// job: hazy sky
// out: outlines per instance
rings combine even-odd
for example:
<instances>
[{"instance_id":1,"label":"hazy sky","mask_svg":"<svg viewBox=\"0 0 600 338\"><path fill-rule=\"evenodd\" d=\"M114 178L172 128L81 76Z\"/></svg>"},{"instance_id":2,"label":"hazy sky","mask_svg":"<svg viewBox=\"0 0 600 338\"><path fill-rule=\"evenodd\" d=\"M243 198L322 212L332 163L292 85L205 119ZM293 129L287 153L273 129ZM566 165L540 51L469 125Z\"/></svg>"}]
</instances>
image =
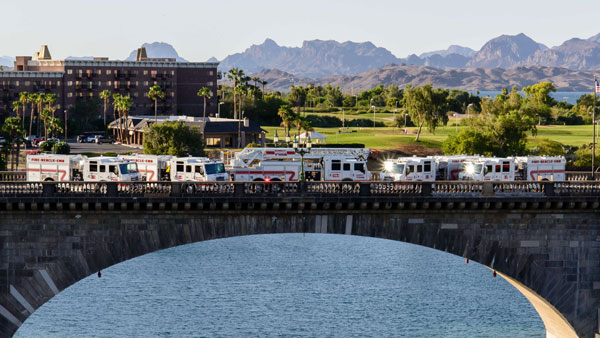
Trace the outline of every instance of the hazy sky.
<instances>
[{"instance_id":1,"label":"hazy sky","mask_svg":"<svg viewBox=\"0 0 600 338\"><path fill-rule=\"evenodd\" d=\"M446 48L453 43L477 50L488 40L499 35L524 33L535 40L551 47L573 37L587 38L600 32L600 0L513 0L495 1L473 0L354 1L322 0L285 1L265 0L219 0L215 1L191 0L28 0L24 1L1 1L0 10L3 14L0 23L0 55L31 55L43 44L48 44L54 59L70 56L106 56L116 59L126 58L131 51L145 42L163 41L172 44L181 56L191 61L204 61L213 55L219 59L229 54L242 51L251 45L261 43L268 37L285 46L300 46L303 40L372 41L375 45L387 48L398 57Z\"/></svg>"}]
</instances>

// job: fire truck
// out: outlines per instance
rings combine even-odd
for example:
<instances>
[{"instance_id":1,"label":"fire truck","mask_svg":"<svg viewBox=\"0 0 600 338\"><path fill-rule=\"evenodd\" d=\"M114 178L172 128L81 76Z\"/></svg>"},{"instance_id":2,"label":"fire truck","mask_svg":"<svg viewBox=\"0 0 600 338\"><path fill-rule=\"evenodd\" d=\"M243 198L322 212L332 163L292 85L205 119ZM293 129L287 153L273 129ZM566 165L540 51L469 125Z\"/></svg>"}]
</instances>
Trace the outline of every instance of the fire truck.
<instances>
[{"instance_id":1,"label":"fire truck","mask_svg":"<svg viewBox=\"0 0 600 338\"><path fill-rule=\"evenodd\" d=\"M538 181L542 180L557 181L564 181L566 178L565 174L566 164L565 158L561 156L532 156L528 157L516 157L515 160L517 169L516 180L525 180Z\"/></svg>"},{"instance_id":2,"label":"fire truck","mask_svg":"<svg viewBox=\"0 0 600 338\"><path fill-rule=\"evenodd\" d=\"M384 162L384 169L380 174L380 180L387 181L435 181L436 177L436 163L434 159L430 158L413 156L414 157L403 157L395 159L389 159Z\"/></svg>"},{"instance_id":3,"label":"fire truck","mask_svg":"<svg viewBox=\"0 0 600 338\"><path fill-rule=\"evenodd\" d=\"M233 181L299 181L301 172L301 156L295 153L294 148L247 148L235 154L230 163L229 172ZM310 153L304 155L304 172L306 181L365 181L371 179L371 174L367 167L367 161L370 149L360 148L313 148Z\"/></svg>"},{"instance_id":4,"label":"fire truck","mask_svg":"<svg viewBox=\"0 0 600 338\"><path fill-rule=\"evenodd\" d=\"M89 181L93 182L104 181L141 181L141 176L137 169L136 163L113 157L100 157L90 158L80 155L71 155L42 154L38 155L28 155L26 163L27 169L27 181Z\"/></svg>"},{"instance_id":5,"label":"fire truck","mask_svg":"<svg viewBox=\"0 0 600 338\"><path fill-rule=\"evenodd\" d=\"M228 181L229 177L225 169L223 162L215 161L202 157L176 157L168 155L156 155L135 154L131 155L119 155L119 157L125 160L136 162L144 181Z\"/></svg>"},{"instance_id":6,"label":"fire truck","mask_svg":"<svg viewBox=\"0 0 600 338\"><path fill-rule=\"evenodd\" d=\"M463 170L459 175L460 179L490 181L508 181L521 180L530 181L551 180L558 181L565 180L565 170L566 162L563 156L533 156L529 157L491 158L483 158L471 161L464 161Z\"/></svg>"},{"instance_id":7,"label":"fire truck","mask_svg":"<svg viewBox=\"0 0 600 338\"><path fill-rule=\"evenodd\" d=\"M444 180L448 181L453 180L459 180L459 174L462 169L464 161L474 161L482 157L479 155L449 155L447 156L430 156L426 157L434 160L436 164L436 180Z\"/></svg>"}]
</instances>

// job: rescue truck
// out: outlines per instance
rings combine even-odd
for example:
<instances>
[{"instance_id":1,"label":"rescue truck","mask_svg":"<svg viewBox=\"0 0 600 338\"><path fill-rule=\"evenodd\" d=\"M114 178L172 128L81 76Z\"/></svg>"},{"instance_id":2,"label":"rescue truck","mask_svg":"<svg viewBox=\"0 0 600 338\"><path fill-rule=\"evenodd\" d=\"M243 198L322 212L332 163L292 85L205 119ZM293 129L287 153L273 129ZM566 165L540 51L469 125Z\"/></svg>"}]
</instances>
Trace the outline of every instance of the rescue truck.
<instances>
[{"instance_id":1,"label":"rescue truck","mask_svg":"<svg viewBox=\"0 0 600 338\"><path fill-rule=\"evenodd\" d=\"M228 181L229 177L225 169L223 162L211 160L204 157L176 157L168 155L157 155L133 154L131 155L119 155L120 158L137 163L140 172L144 181Z\"/></svg>"},{"instance_id":2,"label":"rescue truck","mask_svg":"<svg viewBox=\"0 0 600 338\"><path fill-rule=\"evenodd\" d=\"M546 180L551 181L562 181L566 180L565 169L566 171L566 162L564 157L560 156L532 156L528 157L517 157L515 158L517 169L516 179L521 180L542 181Z\"/></svg>"},{"instance_id":3,"label":"rescue truck","mask_svg":"<svg viewBox=\"0 0 600 338\"><path fill-rule=\"evenodd\" d=\"M566 179L565 172L566 162L563 156L532 156L530 157L492 158L483 158L471 161L466 161L463 166L463 170L460 174L460 179L491 181L512 181L516 180L533 181L548 180L561 181Z\"/></svg>"},{"instance_id":4,"label":"rescue truck","mask_svg":"<svg viewBox=\"0 0 600 338\"><path fill-rule=\"evenodd\" d=\"M301 171L301 156L295 153L294 148L247 148L235 154L230 163L229 173L233 181L299 181ZM366 181L371 179L371 174L367 167L367 161L370 149L362 148L312 148L310 153L304 155L304 172L306 181Z\"/></svg>"},{"instance_id":5,"label":"rescue truck","mask_svg":"<svg viewBox=\"0 0 600 338\"><path fill-rule=\"evenodd\" d=\"M447 156L430 156L426 157L434 160L436 164L436 180L448 181L455 180L459 180L459 174L462 169L464 161L470 161L479 159L482 156L478 155L449 155Z\"/></svg>"},{"instance_id":6,"label":"rescue truck","mask_svg":"<svg viewBox=\"0 0 600 338\"><path fill-rule=\"evenodd\" d=\"M113 157L98 157L90 158L80 155L71 155L42 154L38 155L28 155L26 163L27 169L27 181L89 181L93 182L104 181L141 181L141 176L137 169L137 163Z\"/></svg>"},{"instance_id":7,"label":"rescue truck","mask_svg":"<svg viewBox=\"0 0 600 338\"><path fill-rule=\"evenodd\" d=\"M380 175L380 180L387 181L436 181L436 163L434 159L430 158L413 156L414 157L403 157L395 159L390 159L385 161L383 166L384 168Z\"/></svg>"}]
</instances>

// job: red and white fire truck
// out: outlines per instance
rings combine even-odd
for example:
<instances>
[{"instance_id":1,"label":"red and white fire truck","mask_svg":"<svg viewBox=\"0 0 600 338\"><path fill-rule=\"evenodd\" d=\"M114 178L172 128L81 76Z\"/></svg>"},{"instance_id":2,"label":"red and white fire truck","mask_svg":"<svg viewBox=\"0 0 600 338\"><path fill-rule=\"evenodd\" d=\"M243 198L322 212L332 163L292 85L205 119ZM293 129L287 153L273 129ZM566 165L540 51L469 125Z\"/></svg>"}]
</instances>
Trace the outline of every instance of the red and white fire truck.
<instances>
[{"instance_id":1,"label":"red and white fire truck","mask_svg":"<svg viewBox=\"0 0 600 338\"><path fill-rule=\"evenodd\" d=\"M168 155L157 155L133 154L131 155L119 155L119 157L125 160L136 162L144 181L228 181L229 177L222 161L216 161L203 157L176 157Z\"/></svg>"},{"instance_id":2,"label":"red and white fire truck","mask_svg":"<svg viewBox=\"0 0 600 338\"><path fill-rule=\"evenodd\" d=\"M459 175L459 179L468 180L491 181L506 181L523 180L527 181L550 180L558 181L565 180L565 169L566 163L564 157L560 156L533 156L529 157L491 158L482 158L463 162L463 169Z\"/></svg>"},{"instance_id":3,"label":"red and white fire truck","mask_svg":"<svg viewBox=\"0 0 600 338\"><path fill-rule=\"evenodd\" d=\"M479 155L449 155L445 156L427 156L432 159L436 162L436 180L448 181L455 180L459 180L459 174L462 169L464 161L474 161L482 157Z\"/></svg>"},{"instance_id":4,"label":"red and white fire truck","mask_svg":"<svg viewBox=\"0 0 600 338\"><path fill-rule=\"evenodd\" d=\"M230 162L229 171L232 180L237 181L299 181L301 171L301 156L295 153L294 148L247 148L235 154ZM371 174L367 167L367 161L370 149L360 148L313 148L310 153L304 155L304 173L307 181L365 181L371 179Z\"/></svg>"},{"instance_id":5,"label":"red and white fire truck","mask_svg":"<svg viewBox=\"0 0 600 338\"><path fill-rule=\"evenodd\" d=\"M137 163L113 157L98 157L90 158L80 155L71 155L42 154L38 155L28 155L26 163L28 181L89 181L93 182L104 181L141 181L141 176L137 169Z\"/></svg>"}]
</instances>

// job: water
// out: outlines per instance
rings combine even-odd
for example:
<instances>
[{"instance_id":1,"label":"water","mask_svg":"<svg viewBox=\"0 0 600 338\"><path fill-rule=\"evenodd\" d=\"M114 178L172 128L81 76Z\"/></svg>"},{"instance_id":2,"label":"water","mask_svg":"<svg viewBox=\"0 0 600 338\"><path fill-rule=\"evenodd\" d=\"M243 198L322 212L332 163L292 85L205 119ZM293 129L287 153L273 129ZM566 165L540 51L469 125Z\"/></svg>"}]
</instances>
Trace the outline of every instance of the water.
<instances>
[{"instance_id":1,"label":"water","mask_svg":"<svg viewBox=\"0 0 600 338\"><path fill-rule=\"evenodd\" d=\"M575 105L578 99L583 95L587 94L591 94L593 92L556 92L550 93L550 96L554 98L558 102L563 101ZM480 91L479 94L480 97L488 97L488 96L493 98L497 95L501 93L501 91ZM476 91L470 91L471 94L476 94ZM526 96L522 91L521 94L522 96ZM510 92L510 87L509 90Z\"/></svg>"},{"instance_id":2,"label":"water","mask_svg":"<svg viewBox=\"0 0 600 338\"><path fill-rule=\"evenodd\" d=\"M392 241L341 235L292 234L239 237L192 244L161 251L124 262L103 271L102 278L91 276L67 289L44 305L29 318L17 333L16 337L329 337L546 337L543 325L534 309L522 295L500 277L494 279L490 270L472 262L466 265L462 258L427 248Z\"/></svg>"}]
</instances>

